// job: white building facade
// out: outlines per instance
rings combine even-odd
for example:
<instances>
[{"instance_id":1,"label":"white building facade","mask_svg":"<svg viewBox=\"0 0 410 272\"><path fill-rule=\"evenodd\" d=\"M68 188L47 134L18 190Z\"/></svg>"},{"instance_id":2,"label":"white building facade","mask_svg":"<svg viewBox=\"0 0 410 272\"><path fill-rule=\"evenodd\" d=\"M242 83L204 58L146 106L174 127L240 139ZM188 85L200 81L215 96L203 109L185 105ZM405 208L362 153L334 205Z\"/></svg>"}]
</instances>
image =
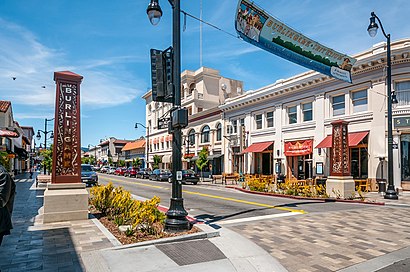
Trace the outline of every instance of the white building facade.
<instances>
[{"instance_id":1,"label":"white building facade","mask_svg":"<svg viewBox=\"0 0 410 272\"><path fill-rule=\"evenodd\" d=\"M297 75L291 78L277 81L273 84L254 91L250 91L238 97L227 99L225 103L219 107L223 113L224 131L224 172L232 172L270 174L284 174L288 178L303 179L329 175L331 146L332 122L338 120L348 121L349 142L352 176L356 179L368 179L374 184L378 178L387 178L387 118L386 83L386 43L379 43L369 50L355 56L358 60L352 70L353 85L312 71ZM395 187L410 189L410 56L410 39L392 42L392 89L397 96L399 103L393 110L394 178Z\"/></svg>"}]
</instances>

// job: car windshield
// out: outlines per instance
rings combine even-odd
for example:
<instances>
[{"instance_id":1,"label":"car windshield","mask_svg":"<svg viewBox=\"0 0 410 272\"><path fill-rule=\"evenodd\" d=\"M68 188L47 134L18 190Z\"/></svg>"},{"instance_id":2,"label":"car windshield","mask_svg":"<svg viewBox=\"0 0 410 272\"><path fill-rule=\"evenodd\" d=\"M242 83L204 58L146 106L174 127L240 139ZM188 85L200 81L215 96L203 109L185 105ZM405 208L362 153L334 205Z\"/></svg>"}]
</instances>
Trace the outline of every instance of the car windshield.
<instances>
[{"instance_id":1,"label":"car windshield","mask_svg":"<svg viewBox=\"0 0 410 272\"><path fill-rule=\"evenodd\" d=\"M183 170L183 174L195 174L195 171L191 170Z\"/></svg>"},{"instance_id":2,"label":"car windshield","mask_svg":"<svg viewBox=\"0 0 410 272\"><path fill-rule=\"evenodd\" d=\"M91 166L87 165L82 165L81 167L81 171L85 172L89 172L93 171Z\"/></svg>"}]
</instances>

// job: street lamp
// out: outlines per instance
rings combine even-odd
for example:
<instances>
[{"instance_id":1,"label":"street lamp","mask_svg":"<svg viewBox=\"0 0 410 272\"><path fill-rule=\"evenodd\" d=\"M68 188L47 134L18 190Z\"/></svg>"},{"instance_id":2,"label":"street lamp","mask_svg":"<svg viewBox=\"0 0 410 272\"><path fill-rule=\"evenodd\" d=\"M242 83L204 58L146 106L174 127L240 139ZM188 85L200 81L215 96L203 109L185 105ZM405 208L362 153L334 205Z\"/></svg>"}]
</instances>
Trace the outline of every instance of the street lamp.
<instances>
[{"instance_id":1,"label":"street lamp","mask_svg":"<svg viewBox=\"0 0 410 272\"><path fill-rule=\"evenodd\" d=\"M48 131L47 128L47 122L54 120L54 118L50 119L45 118L45 124L44 131L42 130L38 130L36 137L38 141L39 140L41 139L40 131L41 132L44 134L44 148L46 151L47 147L47 139L48 141L47 135L48 133L52 133L51 134L49 138L50 139L52 139L54 135L52 130ZM43 165L44 169L44 176L46 173L46 169L45 165Z\"/></svg>"},{"instance_id":2,"label":"street lamp","mask_svg":"<svg viewBox=\"0 0 410 272\"><path fill-rule=\"evenodd\" d=\"M147 136L146 139L146 144L147 148L146 155L147 153L146 160L146 168L149 168L149 153L150 149L149 138L149 127L147 127L141 123L137 122L136 124L135 122L135 129L137 129L139 125L146 129Z\"/></svg>"},{"instance_id":3,"label":"street lamp","mask_svg":"<svg viewBox=\"0 0 410 272\"><path fill-rule=\"evenodd\" d=\"M89 144L88 145L88 149L90 149L90 146L94 147L94 157L95 161L94 164L96 167L97 163L97 159L96 154L97 147L95 145Z\"/></svg>"},{"instance_id":4,"label":"street lamp","mask_svg":"<svg viewBox=\"0 0 410 272\"><path fill-rule=\"evenodd\" d=\"M165 224L165 231L177 232L190 229L190 224L186 217L188 214L184 208L182 194L182 184L177 179L177 171L182 171L182 153L181 149L182 143L181 130L181 126L177 125L172 127L173 136L172 141L172 196L170 200L170 207L166 214L167 216ZM181 106L181 73L180 69L181 63L181 43L180 38L181 34L180 19L180 0L168 0L172 7L173 11L173 29L172 34L173 38L172 45L174 51L173 60L173 78L172 78L174 94L174 107L178 110ZM162 15L162 11L157 0L151 0L147 8L147 13L151 23L154 25L158 23Z\"/></svg>"},{"instance_id":5,"label":"street lamp","mask_svg":"<svg viewBox=\"0 0 410 272\"><path fill-rule=\"evenodd\" d=\"M383 26L380 20L374 12L371 12L370 23L367 30L370 36L373 37L377 34L378 26L376 19L380 25L383 34L387 40L387 97L388 117L387 115L388 123L388 155L387 159L388 167L388 173L387 177L388 181L388 187L384 199L390 199L397 200L398 198L397 192L396 192L394 187L393 172L393 147L392 124L392 103L397 103L396 94L392 93L391 86L391 55L390 38L390 34L386 34L384 30Z\"/></svg>"}]
</instances>

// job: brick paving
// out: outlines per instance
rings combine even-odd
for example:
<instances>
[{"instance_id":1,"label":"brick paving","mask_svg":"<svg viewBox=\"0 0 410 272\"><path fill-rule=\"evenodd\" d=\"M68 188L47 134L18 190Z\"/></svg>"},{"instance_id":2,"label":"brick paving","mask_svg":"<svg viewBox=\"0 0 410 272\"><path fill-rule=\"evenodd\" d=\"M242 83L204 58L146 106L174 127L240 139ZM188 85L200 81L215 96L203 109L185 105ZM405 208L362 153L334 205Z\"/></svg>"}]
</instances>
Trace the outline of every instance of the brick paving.
<instances>
[{"instance_id":1,"label":"brick paving","mask_svg":"<svg viewBox=\"0 0 410 272\"><path fill-rule=\"evenodd\" d=\"M91 220L84 220L67 222L42 224L41 208L43 204L43 197L44 189L36 189L32 179L27 179L28 175L21 175L16 177L16 191L17 191L12 219L14 227L11 235L4 237L3 243L0 248L0 272L27 271L86 271L81 261L80 256L82 252L112 247L113 245Z\"/></svg>"},{"instance_id":2,"label":"brick paving","mask_svg":"<svg viewBox=\"0 0 410 272\"><path fill-rule=\"evenodd\" d=\"M376 206L357 210L351 210L328 213L312 213L285 219L281 217L280 221L266 220L233 226L229 226L229 228L242 234L266 250L290 271L305 272L313 272L336 271L367 260L410 246L410 217L406 216L410 210L410 208L382 206Z\"/></svg>"}]
</instances>

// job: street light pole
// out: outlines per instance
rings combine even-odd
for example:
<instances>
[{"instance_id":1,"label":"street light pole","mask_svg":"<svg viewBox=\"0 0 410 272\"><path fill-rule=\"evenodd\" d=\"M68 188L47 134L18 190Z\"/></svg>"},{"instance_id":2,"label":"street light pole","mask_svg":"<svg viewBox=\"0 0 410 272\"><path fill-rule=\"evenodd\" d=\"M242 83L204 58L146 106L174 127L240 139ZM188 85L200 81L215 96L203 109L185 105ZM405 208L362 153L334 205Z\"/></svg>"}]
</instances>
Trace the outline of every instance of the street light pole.
<instances>
[{"instance_id":1,"label":"street light pole","mask_svg":"<svg viewBox=\"0 0 410 272\"><path fill-rule=\"evenodd\" d=\"M146 139L146 144L147 148L146 155L146 168L149 168L149 153L150 149L149 138L149 127L147 127L144 125L138 122L136 123L135 124L135 128L137 129L139 125L146 129L146 134L147 132Z\"/></svg>"},{"instance_id":2,"label":"street light pole","mask_svg":"<svg viewBox=\"0 0 410 272\"><path fill-rule=\"evenodd\" d=\"M377 33L378 26L375 20L376 18L379 23L383 34L386 37L387 41L387 90L388 124L388 161L387 159L388 167L388 187L384 199L390 199L397 200L398 196L396 191L394 187L393 170L393 147L392 124L392 101L397 102L394 95L391 90L391 57L390 34L385 33L383 26L380 20L374 12L371 12L370 23L368 28L368 32L371 37L374 37Z\"/></svg>"},{"instance_id":3,"label":"street light pole","mask_svg":"<svg viewBox=\"0 0 410 272\"><path fill-rule=\"evenodd\" d=\"M45 122L44 132L43 130L38 130L36 138L39 140L41 139L40 131L41 132L44 134L44 148L46 151L47 147L47 134L51 132L50 139L53 138L53 131L47 131L47 122L50 121L54 120L54 118L48 119L46 117ZM44 169L44 176L46 173L46 169L45 165L43 165Z\"/></svg>"},{"instance_id":4,"label":"street light pole","mask_svg":"<svg viewBox=\"0 0 410 272\"><path fill-rule=\"evenodd\" d=\"M177 180L177 172L182 171L182 153L181 149L182 143L182 131L181 126L177 125L172 127L173 136L172 141L172 195L170 201L170 207L166 214L165 230L171 232L177 232L190 229L190 224L186 217L188 214L184 208L182 194L182 182ZM181 64L180 17L180 0L168 0L172 7L173 11L173 38L172 45L174 54L173 59L173 81L174 108L178 111L181 106L181 73L180 68ZM151 0L147 10L148 16L152 24L157 24L162 15L162 11L158 3L158 0Z\"/></svg>"}]
</instances>

